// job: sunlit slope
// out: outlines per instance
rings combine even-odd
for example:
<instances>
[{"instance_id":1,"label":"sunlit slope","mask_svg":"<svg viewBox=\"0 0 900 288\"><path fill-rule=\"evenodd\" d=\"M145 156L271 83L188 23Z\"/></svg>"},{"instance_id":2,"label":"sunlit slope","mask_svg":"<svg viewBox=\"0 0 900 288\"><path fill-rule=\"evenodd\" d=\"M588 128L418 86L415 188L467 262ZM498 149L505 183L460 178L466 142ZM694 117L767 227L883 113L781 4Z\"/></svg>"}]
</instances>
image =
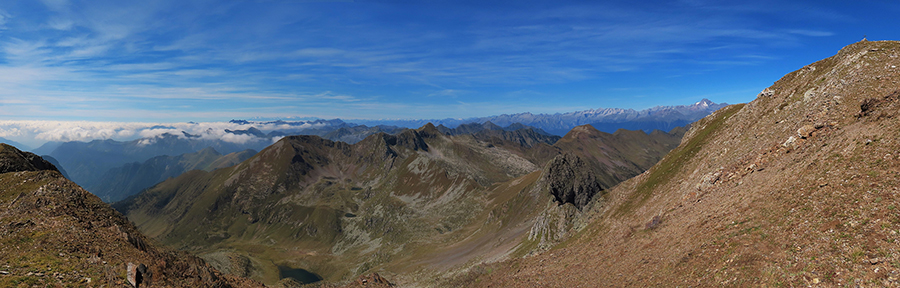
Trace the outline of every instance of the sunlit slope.
<instances>
[{"instance_id":1,"label":"sunlit slope","mask_svg":"<svg viewBox=\"0 0 900 288\"><path fill-rule=\"evenodd\" d=\"M612 286L836 286L840 285L883 286L898 285L900 213L900 195L897 187L900 171L900 129L900 69L900 43L892 41L862 42L847 46L836 55L790 73L765 90L750 104L729 106L693 124L681 144L646 173L622 183L610 191L606 203L591 210L592 220L577 236L555 249L534 257L490 265L467 275L466 286L519 287L535 285L554 287L594 286L597 282Z\"/></svg>"}]
</instances>

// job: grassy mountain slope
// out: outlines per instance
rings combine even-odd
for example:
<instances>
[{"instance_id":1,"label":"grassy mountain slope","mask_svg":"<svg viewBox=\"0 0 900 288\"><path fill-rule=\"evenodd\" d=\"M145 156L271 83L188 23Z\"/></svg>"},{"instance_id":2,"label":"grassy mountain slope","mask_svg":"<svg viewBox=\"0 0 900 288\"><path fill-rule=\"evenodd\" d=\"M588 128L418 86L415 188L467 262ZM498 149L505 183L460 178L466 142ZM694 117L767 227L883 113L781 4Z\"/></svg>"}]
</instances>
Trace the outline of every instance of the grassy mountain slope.
<instances>
[{"instance_id":1,"label":"grassy mountain slope","mask_svg":"<svg viewBox=\"0 0 900 288\"><path fill-rule=\"evenodd\" d=\"M900 212L900 195L899 128L900 90L900 41L862 42L847 46L836 55L786 75L748 104L728 106L694 124L679 146L648 171L619 185L588 213L585 228L558 248L533 257L481 266L454 280L459 286L496 287L592 287L598 284L613 286L865 286L896 286L900 269Z\"/></svg>"},{"instance_id":2,"label":"grassy mountain slope","mask_svg":"<svg viewBox=\"0 0 900 288\"><path fill-rule=\"evenodd\" d=\"M548 160L566 151L540 142L529 148L518 144L517 149L505 149L522 142L496 137L479 138L473 135L448 136L430 124L416 130L407 130L397 135L375 134L353 145L312 136L288 136L240 164L211 172L193 171L161 183L135 196L114 205L149 235L171 246L196 252L211 260L229 258L245 259L238 268L223 260L225 269L272 284L279 281L278 266L306 269L329 281L351 280L359 275L376 271L403 283L418 283L448 269L479 261L494 261L527 254L538 248L537 242L528 239L543 210L559 206L548 192L547 177L541 170ZM601 137L573 139L566 145L593 152L605 136L624 145L630 139L643 142L651 140L637 136L630 138L607 134ZM604 157L597 151L594 159L627 167L653 164L636 164L621 157ZM677 139L665 134L656 141L677 143ZM663 155L668 149L656 152L655 158ZM536 148L543 157L533 157ZM604 182L605 188L616 184Z\"/></svg>"},{"instance_id":3,"label":"grassy mountain slope","mask_svg":"<svg viewBox=\"0 0 900 288\"><path fill-rule=\"evenodd\" d=\"M65 178L50 164L33 154L2 144L0 148L0 208L0 258L0 286L5 287L79 287L124 286L127 263L144 264L152 274L145 283L159 286L190 287L260 287L259 283L229 275L223 275L195 256L158 247L120 214L96 197Z\"/></svg>"},{"instance_id":4,"label":"grassy mountain slope","mask_svg":"<svg viewBox=\"0 0 900 288\"><path fill-rule=\"evenodd\" d=\"M676 128L670 134L657 130L649 134L639 130L633 131L621 129L612 134L599 131L590 125L582 125L574 128L553 146L567 152L587 159L595 167L593 170L603 183L611 183L616 184L641 173L659 161L665 153L659 153L670 151L678 145L685 132ZM604 186L608 188L612 186Z\"/></svg>"}]
</instances>

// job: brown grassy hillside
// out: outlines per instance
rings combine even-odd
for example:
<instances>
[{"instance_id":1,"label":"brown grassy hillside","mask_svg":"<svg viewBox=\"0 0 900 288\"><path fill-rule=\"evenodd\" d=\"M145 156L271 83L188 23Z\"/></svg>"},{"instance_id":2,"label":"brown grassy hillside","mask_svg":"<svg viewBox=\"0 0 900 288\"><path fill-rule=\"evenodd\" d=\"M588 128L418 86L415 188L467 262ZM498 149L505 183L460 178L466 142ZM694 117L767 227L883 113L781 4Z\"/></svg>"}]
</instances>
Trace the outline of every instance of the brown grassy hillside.
<instances>
[{"instance_id":1,"label":"brown grassy hillside","mask_svg":"<svg viewBox=\"0 0 900 288\"><path fill-rule=\"evenodd\" d=\"M557 248L533 257L473 268L454 286L507 287L700 286L705 287L735 286L898 286L900 271L900 131L900 41L860 42L847 46L836 55L790 73L765 90L752 103L727 107L694 124L680 145L650 170L611 189L604 203L596 205L588 225L578 235Z\"/></svg>"}]
</instances>

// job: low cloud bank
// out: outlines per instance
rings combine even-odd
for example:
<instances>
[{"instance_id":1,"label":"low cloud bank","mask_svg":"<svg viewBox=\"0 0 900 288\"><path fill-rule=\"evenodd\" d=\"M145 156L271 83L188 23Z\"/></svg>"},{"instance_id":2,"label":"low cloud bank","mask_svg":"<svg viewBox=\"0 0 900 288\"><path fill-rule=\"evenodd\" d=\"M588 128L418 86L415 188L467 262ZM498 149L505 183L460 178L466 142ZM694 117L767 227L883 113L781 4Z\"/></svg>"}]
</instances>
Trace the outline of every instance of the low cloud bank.
<instances>
[{"instance_id":1,"label":"low cloud bank","mask_svg":"<svg viewBox=\"0 0 900 288\"><path fill-rule=\"evenodd\" d=\"M267 133L274 131L297 132L308 129L321 128L330 124L320 121L310 121L288 122L279 121L271 122L253 122L243 121L194 123L196 122L172 123L103 122L77 121L0 121L0 137L23 143L35 147L47 142L89 141L110 139L120 141L126 141L141 139L149 144L156 138L167 133L181 137L190 137L205 140L219 140L232 143L241 144L259 140L272 141L271 137L259 137L252 135L226 132L226 130L237 131L255 128Z\"/></svg>"}]
</instances>

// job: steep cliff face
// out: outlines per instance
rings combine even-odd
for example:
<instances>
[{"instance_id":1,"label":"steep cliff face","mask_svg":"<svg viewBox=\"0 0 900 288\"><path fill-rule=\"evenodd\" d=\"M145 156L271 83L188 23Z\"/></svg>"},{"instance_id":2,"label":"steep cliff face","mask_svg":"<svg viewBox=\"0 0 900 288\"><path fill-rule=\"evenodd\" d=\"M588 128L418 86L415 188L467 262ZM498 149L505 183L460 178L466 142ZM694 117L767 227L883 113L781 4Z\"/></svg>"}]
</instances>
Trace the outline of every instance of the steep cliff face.
<instances>
[{"instance_id":1,"label":"steep cliff face","mask_svg":"<svg viewBox=\"0 0 900 288\"><path fill-rule=\"evenodd\" d=\"M142 268L142 284L183 287L257 287L262 285L253 281L221 274L197 257L184 253L157 247L120 214L96 197L65 178L51 165L39 157L3 144L0 148L0 162L3 168L0 178L0 228L0 265L4 273L0 278L0 287L14 287L23 285L34 286L121 286L125 284L125 276L129 264Z\"/></svg>"},{"instance_id":2,"label":"steep cliff face","mask_svg":"<svg viewBox=\"0 0 900 288\"><path fill-rule=\"evenodd\" d=\"M545 173L548 185L549 192L559 204L563 204L570 203L579 209L583 208L594 196L603 190L599 181L595 178L594 173L587 163L579 157L571 154L564 154L556 157L550 161L545 169Z\"/></svg>"},{"instance_id":3,"label":"steep cliff face","mask_svg":"<svg viewBox=\"0 0 900 288\"><path fill-rule=\"evenodd\" d=\"M526 286L539 284L555 287L592 286L592 282L616 286L844 286L898 286L900 255L896 241L900 228L900 190L896 189L900 179L900 129L898 90L900 86L900 41L862 42L847 46L835 55L792 72L764 90L749 104L728 106L693 124L680 145L649 170L612 188L602 198L603 204L583 213L591 220L567 245L527 259L519 259L471 271L493 271L468 276L470 286Z\"/></svg>"}]
</instances>

